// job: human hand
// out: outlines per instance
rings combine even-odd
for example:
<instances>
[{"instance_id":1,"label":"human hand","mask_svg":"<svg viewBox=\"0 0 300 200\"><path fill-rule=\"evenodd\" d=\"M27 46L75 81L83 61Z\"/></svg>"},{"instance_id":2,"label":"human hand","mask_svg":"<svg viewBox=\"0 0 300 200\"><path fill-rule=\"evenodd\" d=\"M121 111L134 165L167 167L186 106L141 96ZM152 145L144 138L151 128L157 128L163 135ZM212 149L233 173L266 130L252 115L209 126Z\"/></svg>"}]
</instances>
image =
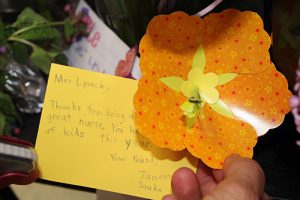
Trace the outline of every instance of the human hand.
<instances>
[{"instance_id":1,"label":"human hand","mask_svg":"<svg viewBox=\"0 0 300 200\"><path fill-rule=\"evenodd\" d=\"M199 159L198 168L196 174L190 169L184 168L179 169L173 174L171 186L174 194L165 196L163 200L220 200L266 200L270 199L266 193L264 193L265 178L264 173L258 163L251 159L243 158L238 155L231 155L225 160L223 169L221 170L212 169L208 167Z\"/></svg>"}]
</instances>

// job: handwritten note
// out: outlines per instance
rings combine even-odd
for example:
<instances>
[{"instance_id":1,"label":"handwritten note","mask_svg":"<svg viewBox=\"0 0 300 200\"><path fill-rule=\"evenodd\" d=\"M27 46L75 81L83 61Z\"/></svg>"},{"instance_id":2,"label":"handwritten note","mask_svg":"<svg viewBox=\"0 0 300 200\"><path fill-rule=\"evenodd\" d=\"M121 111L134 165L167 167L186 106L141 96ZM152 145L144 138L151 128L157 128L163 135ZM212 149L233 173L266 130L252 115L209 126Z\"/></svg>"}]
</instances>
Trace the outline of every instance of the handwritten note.
<instances>
[{"instance_id":1,"label":"handwritten note","mask_svg":"<svg viewBox=\"0 0 300 200\"><path fill-rule=\"evenodd\" d=\"M152 199L160 199L165 194L170 193L170 186L171 176L176 169L184 166L194 168L196 160L185 152L175 152L154 147L150 141L136 133L133 116L133 97L137 87L137 81L65 66L52 64L46 93L44 106L40 123L36 145L38 155L41 178L49 180L95 188Z\"/></svg>"}]
</instances>

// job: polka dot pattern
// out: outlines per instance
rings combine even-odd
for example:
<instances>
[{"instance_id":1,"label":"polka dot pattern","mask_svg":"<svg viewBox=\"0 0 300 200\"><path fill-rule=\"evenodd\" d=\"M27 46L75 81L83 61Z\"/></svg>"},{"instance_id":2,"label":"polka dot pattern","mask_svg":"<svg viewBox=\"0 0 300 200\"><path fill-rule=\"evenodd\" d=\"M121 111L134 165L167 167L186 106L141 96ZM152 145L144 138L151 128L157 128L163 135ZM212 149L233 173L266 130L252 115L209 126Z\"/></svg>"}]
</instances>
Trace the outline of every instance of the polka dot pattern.
<instances>
[{"instance_id":1,"label":"polka dot pattern","mask_svg":"<svg viewBox=\"0 0 300 200\"><path fill-rule=\"evenodd\" d=\"M281 73L277 71L274 65L270 61L266 64L268 69L261 73L254 75L240 74L237 78L221 87L218 88L220 95L223 100L235 114L235 110L242 110L246 115L251 117L247 117L243 120L251 124L256 129L259 136L264 135L267 131L280 125L284 119L285 114L290 111L289 103L289 98L291 97L291 93L288 89L288 84L286 78ZM239 118L239 114L237 112L235 116ZM256 121L260 123L251 123Z\"/></svg>"},{"instance_id":2,"label":"polka dot pattern","mask_svg":"<svg viewBox=\"0 0 300 200\"><path fill-rule=\"evenodd\" d=\"M146 34L143 38L140 45L140 65L143 75L139 82L139 87L134 99L136 127L141 134L149 138L157 146L178 151L186 148L195 156L201 159L209 166L215 168L222 168L225 158L234 152L250 159L253 154L253 148L257 141L257 128L249 122L239 118L235 119L224 117L213 111L206 105L203 110L203 118L199 118L191 129L187 129L184 116L180 106L186 99L181 93L171 90L158 79L165 77L173 76L182 77L185 81L192 66L192 60L197 48L202 44L206 57L206 62L205 72L213 72L217 74L229 72L239 73L233 81L217 88L220 93L220 98L231 108L237 106L267 122L266 130L273 128L279 125L289 110L287 101L290 95L285 78L276 70L270 60L268 51L270 44L270 39L264 30L262 22L258 15L252 12L243 12L230 9L218 14L211 14L203 19L180 12L176 12L169 15L161 15L156 17L149 23Z\"/></svg>"},{"instance_id":3,"label":"polka dot pattern","mask_svg":"<svg viewBox=\"0 0 300 200\"><path fill-rule=\"evenodd\" d=\"M232 9L228 9L219 14L211 14L204 18L205 23L207 26L204 38L203 44L207 62L205 70L207 72L214 72L218 74L228 72L254 74L260 73L266 69L270 58L268 50L271 43L270 38L263 28L263 22L257 13L251 12L242 12Z\"/></svg>"},{"instance_id":4,"label":"polka dot pattern","mask_svg":"<svg viewBox=\"0 0 300 200\"><path fill-rule=\"evenodd\" d=\"M256 132L254 128L248 124L242 121L236 120L219 115L212 111L210 107L207 104L204 109L205 117L201 119L199 119L192 129L189 130L185 139L185 145L189 152L195 156L202 159L204 163L213 168L221 168L225 158L233 153L242 155L240 156L251 158L253 154L253 148L257 141L257 137Z\"/></svg>"},{"instance_id":5,"label":"polka dot pattern","mask_svg":"<svg viewBox=\"0 0 300 200\"><path fill-rule=\"evenodd\" d=\"M173 150L181 150L185 148L183 138L186 131L185 119L179 106L187 99L181 93L171 90L158 79L168 76L180 76L186 80L188 73L192 66L192 60L197 48L201 43L203 38L204 22L198 17L191 17L182 12L177 12L170 15L161 15L154 18L150 23L147 30L147 34L143 38L140 45L140 55L141 53L140 65L143 75L139 82L139 89L136 94L134 100L136 125L139 132L145 136L149 137L153 143L160 147L169 148Z\"/></svg>"}]
</instances>

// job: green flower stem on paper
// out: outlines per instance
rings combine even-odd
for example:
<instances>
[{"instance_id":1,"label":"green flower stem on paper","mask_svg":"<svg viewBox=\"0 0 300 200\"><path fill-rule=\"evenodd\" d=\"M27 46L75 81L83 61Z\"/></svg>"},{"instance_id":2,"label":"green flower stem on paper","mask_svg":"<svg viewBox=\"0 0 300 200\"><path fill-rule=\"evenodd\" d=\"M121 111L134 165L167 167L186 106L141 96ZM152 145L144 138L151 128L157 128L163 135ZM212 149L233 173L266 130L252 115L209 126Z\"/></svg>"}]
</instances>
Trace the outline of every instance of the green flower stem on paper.
<instances>
[{"instance_id":1,"label":"green flower stem on paper","mask_svg":"<svg viewBox=\"0 0 300 200\"><path fill-rule=\"evenodd\" d=\"M203 107L203 101L194 100L193 97L191 97L183 103L180 107L183 111L186 116L186 124L188 128L191 128L195 122L196 118L200 116L200 117L204 118L203 111L202 113Z\"/></svg>"},{"instance_id":2,"label":"green flower stem on paper","mask_svg":"<svg viewBox=\"0 0 300 200\"><path fill-rule=\"evenodd\" d=\"M180 77L169 77L161 78L160 80L171 89L183 93L183 95L187 97L187 99L180 107L186 117L186 124L188 128L192 127L198 117L204 118L203 109L205 103L209 104L209 105L213 110L221 115L232 118L234 118L233 114L226 104L220 99L219 92L216 88L217 86L226 84L234 79L238 75L235 73L226 73L218 75L212 72L204 73L206 62L205 54L201 45L197 50L193 59L192 68L188 75L188 80L184 80Z\"/></svg>"}]
</instances>

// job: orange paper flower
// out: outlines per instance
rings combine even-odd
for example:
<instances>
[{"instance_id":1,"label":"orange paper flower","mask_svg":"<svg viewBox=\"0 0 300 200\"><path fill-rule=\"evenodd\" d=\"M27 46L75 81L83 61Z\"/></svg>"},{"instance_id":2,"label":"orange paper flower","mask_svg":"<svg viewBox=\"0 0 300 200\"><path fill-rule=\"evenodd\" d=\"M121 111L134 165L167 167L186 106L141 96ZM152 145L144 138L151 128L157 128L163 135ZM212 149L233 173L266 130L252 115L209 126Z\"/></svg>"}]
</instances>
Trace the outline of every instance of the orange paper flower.
<instances>
[{"instance_id":1,"label":"orange paper flower","mask_svg":"<svg viewBox=\"0 0 300 200\"><path fill-rule=\"evenodd\" d=\"M134 99L136 127L141 134L149 138L157 146L178 151L187 148L190 153L201 159L209 166L213 168L221 168L226 157L234 153L239 154L244 157L252 158L253 148L257 141L257 136L265 134L268 130L279 126L282 122L286 113L290 110L288 100L291 95L285 78L274 66L269 57L270 38L264 30L261 18L255 12L241 12L233 9L229 9L217 14L211 14L203 19L195 16L189 16L182 12L176 12L170 15L161 15L156 17L149 23L147 31L140 44L140 52L141 56L140 65L143 75L139 82L139 87ZM191 128L187 127L185 114L181 108L182 104L187 101L187 96L181 92L172 89L162 82L162 78L169 77L178 77L185 81L190 80L189 72L191 71L196 52L202 46L205 56L205 67L202 76L209 73L211 77L215 77L209 84L209 91L214 93L212 98L203 96L206 103L201 104L201 116L197 117ZM212 106L219 98L233 114L233 118L222 115L215 111ZM216 85L216 76L228 73L233 73L238 75L225 84Z\"/></svg>"}]
</instances>

